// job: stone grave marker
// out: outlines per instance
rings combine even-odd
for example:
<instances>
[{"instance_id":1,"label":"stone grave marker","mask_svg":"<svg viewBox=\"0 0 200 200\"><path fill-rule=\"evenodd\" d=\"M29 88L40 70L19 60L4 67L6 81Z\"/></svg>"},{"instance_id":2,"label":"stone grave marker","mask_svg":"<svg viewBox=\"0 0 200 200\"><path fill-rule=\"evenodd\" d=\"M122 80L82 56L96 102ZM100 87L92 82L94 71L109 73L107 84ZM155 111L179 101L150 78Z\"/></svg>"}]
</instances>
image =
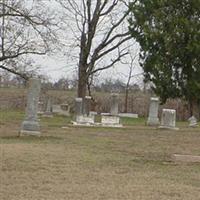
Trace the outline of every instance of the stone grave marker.
<instances>
[{"instance_id":1,"label":"stone grave marker","mask_svg":"<svg viewBox=\"0 0 200 200\"><path fill-rule=\"evenodd\" d=\"M159 124L158 112L159 104L159 98L155 97L151 97L150 101L149 114L147 122L147 125L152 126L160 125Z\"/></svg>"},{"instance_id":2,"label":"stone grave marker","mask_svg":"<svg viewBox=\"0 0 200 200\"><path fill-rule=\"evenodd\" d=\"M89 116L91 107L91 96L85 96L83 103L83 115Z\"/></svg>"},{"instance_id":3,"label":"stone grave marker","mask_svg":"<svg viewBox=\"0 0 200 200\"><path fill-rule=\"evenodd\" d=\"M115 116L118 115L119 100L119 95L116 93L112 93L111 96L111 105L110 114Z\"/></svg>"},{"instance_id":4,"label":"stone grave marker","mask_svg":"<svg viewBox=\"0 0 200 200\"><path fill-rule=\"evenodd\" d=\"M193 116L188 119L189 123L189 127L198 127L197 119Z\"/></svg>"},{"instance_id":5,"label":"stone grave marker","mask_svg":"<svg viewBox=\"0 0 200 200\"><path fill-rule=\"evenodd\" d=\"M40 136L40 126L39 124L37 112L38 112L38 104L41 87L41 84L40 79L36 78L31 78L29 81L29 85L27 97L27 103L26 110L25 119L22 123L21 128L20 135L35 135Z\"/></svg>"},{"instance_id":6,"label":"stone grave marker","mask_svg":"<svg viewBox=\"0 0 200 200\"><path fill-rule=\"evenodd\" d=\"M180 129L176 127L176 110L170 109L163 109L162 112L161 122L161 126L158 128L166 129L170 129L176 130Z\"/></svg>"},{"instance_id":7,"label":"stone grave marker","mask_svg":"<svg viewBox=\"0 0 200 200\"><path fill-rule=\"evenodd\" d=\"M75 98L75 114L78 115L82 115L82 108L83 102L82 98Z\"/></svg>"},{"instance_id":8,"label":"stone grave marker","mask_svg":"<svg viewBox=\"0 0 200 200\"><path fill-rule=\"evenodd\" d=\"M50 97L47 99L46 109L43 116L46 117L53 117L52 108L52 101Z\"/></svg>"}]
</instances>

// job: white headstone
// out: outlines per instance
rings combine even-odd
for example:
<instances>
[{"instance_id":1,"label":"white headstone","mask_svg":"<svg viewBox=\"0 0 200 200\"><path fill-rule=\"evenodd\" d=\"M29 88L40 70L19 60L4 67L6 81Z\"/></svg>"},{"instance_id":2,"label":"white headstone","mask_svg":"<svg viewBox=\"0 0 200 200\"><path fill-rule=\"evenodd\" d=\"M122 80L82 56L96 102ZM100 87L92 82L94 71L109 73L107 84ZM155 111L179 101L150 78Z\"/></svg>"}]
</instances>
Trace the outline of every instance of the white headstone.
<instances>
[{"instance_id":1,"label":"white headstone","mask_svg":"<svg viewBox=\"0 0 200 200\"><path fill-rule=\"evenodd\" d=\"M193 116L188 119L189 123L189 127L198 127L197 119Z\"/></svg>"},{"instance_id":2,"label":"white headstone","mask_svg":"<svg viewBox=\"0 0 200 200\"><path fill-rule=\"evenodd\" d=\"M109 115L106 114L106 115L103 113L101 113L101 124L102 126L115 127L122 127L122 124L120 122L120 118L119 116Z\"/></svg>"},{"instance_id":3,"label":"white headstone","mask_svg":"<svg viewBox=\"0 0 200 200\"><path fill-rule=\"evenodd\" d=\"M152 126L159 125L158 111L159 105L159 98L155 97L152 97L150 100L149 114L147 122L147 126L148 125Z\"/></svg>"},{"instance_id":4,"label":"white headstone","mask_svg":"<svg viewBox=\"0 0 200 200\"><path fill-rule=\"evenodd\" d=\"M176 110L170 109L163 109L162 112L161 122L161 126L158 128L171 129L178 130L178 128L176 128Z\"/></svg>"}]
</instances>

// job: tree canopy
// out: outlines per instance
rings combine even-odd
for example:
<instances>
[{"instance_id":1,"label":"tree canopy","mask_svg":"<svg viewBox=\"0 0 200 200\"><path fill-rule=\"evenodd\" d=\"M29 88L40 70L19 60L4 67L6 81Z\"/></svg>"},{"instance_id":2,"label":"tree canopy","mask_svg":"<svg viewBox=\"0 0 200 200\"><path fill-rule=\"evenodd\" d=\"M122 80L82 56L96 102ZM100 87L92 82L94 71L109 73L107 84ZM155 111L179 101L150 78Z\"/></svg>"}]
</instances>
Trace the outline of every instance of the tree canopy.
<instances>
[{"instance_id":1,"label":"tree canopy","mask_svg":"<svg viewBox=\"0 0 200 200\"><path fill-rule=\"evenodd\" d=\"M138 0L137 3L130 4L131 13L132 15L129 20L130 28L132 36L138 41L141 47L140 56L140 63L144 70L145 76L145 81L151 81L153 84L153 89L156 94L159 95L163 103L169 98L183 97L187 99L190 103L194 101L200 101L200 0Z\"/></svg>"}]
</instances>

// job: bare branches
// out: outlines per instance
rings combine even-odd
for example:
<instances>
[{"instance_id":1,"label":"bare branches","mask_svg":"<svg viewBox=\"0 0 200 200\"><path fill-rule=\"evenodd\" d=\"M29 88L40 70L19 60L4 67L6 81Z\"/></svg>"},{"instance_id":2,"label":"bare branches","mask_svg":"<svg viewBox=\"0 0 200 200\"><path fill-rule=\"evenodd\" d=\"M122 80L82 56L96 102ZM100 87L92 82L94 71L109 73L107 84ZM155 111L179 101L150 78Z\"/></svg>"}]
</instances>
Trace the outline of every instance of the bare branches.
<instances>
[{"instance_id":1,"label":"bare branches","mask_svg":"<svg viewBox=\"0 0 200 200\"><path fill-rule=\"evenodd\" d=\"M7 71L11 73L19 76L25 79L26 80L28 80L28 75L24 73L19 72L15 69L11 69L2 65L0 65L0 69L6 70Z\"/></svg>"},{"instance_id":2,"label":"bare branches","mask_svg":"<svg viewBox=\"0 0 200 200\"><path fill-rule=\"evenodd\" d=\"M1 68L10 72L15 74L20 75L19 70L13 67L9 66L11 60L15 60L19 57L26 56L30 54L44 55L48 52L50 48L50 44L56 41L56 34L52 30L52 26L54 26L54 30L57 25L54 19L54 15L50 16L50 11L48 15L46 11L45 13L44 5L42 5L42 1L30 1L27 7L26 0L2 0L0 3L0 20L1 24L0 47L0 62Z\"/></svg>"},{"instance_id":3,"label":"bare branches","mask_svg":"<svg viewBox=\"0 0 200 200\"><path fill-rule=\"evenodd\" d=\"M79 89L81 95L77 94L80 96L83 94L81 91L85 89L82 85L87 84L90 76L98 72L109 68L113 66L120 61L123 57L127 55L127 51L125 51L123 46L131 37L128 29L128 25L126 21L127 16L129 15L129 11L127 5L123 1L119 0L81 0L83 1L69 0L64 1L60 0L56 1L60 1L64 8L66 8L66 12L71 10L71 15L73 11L75 23L80 36L79 41L80 42L79 49L80 52L79 57L78 67L79 71L79 82L80 82L78 87L82 87L82 89ZM75 4L71 5L73 1Z\"/></svg>"}]
</instances>

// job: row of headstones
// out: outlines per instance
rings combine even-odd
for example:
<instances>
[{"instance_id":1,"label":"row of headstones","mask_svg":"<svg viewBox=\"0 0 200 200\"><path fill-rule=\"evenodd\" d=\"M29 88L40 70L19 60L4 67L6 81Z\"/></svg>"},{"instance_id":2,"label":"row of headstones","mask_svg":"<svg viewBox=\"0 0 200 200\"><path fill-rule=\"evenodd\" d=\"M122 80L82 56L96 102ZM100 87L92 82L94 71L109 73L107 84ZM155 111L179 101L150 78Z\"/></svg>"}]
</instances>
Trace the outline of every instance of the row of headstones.
<instances>
[{"instance_id":1,"label":"row of headstones","mask_svg":"<svg viewBox=\"0 0 200 200\"><path fill-rule=\"evenodd\" d=\"M101 122L99 123L95 122L95 115L97 115L97 113L95 112L91 112L91 97L89 96L85 96L85 98L76 98L75 101L75 121L73 121L73 124L76 125L94 125L109 126L113 126L118 127L122 126L120 123L120 118L118 115L118 107L119 101L118 94L113 93L112 95L111 93L111 106L110 113L101 113Z\"/></svg>"},{"instance_id":2,"label":"row of headstones","mask_svg":"<svg viewBox=\"0 0 200 200\"><path fill-rule=\"evenodd\" d=\"M158 117L159 103L159 98L155 97L152 97L150 101L149 114L147 122L147 125L154 126L161 125L158 127L162 128L173 129L178 129L176 126L176 110L170 109L163 109L162 111L161 120L161 124ZM197 119L193 116L188 119L190 128L191 127L195 127L198 126L197 121Z\"/></svg>"},{"instance_id":3,"label":"row of headstones","mask_svg":"<svg viewBox=\"0 0 200 200\"><path fill-rule=\"evenodd\" d=\"M38 116L38 105L41 87L41 84L40 79L36 78L31 78L29 81L29 86L27 96L27 102L25 118L21 126L20 135L28 134L29 135L40 135L40 126ZM84 123L94 124L94 114L92 115L90 111L91 101L91 97L87 96L84 99L84 100L80 98L76 98L75 104L76 112L76 122L86 124ZM118 95L116 94L112 94L111 110L110 114L102 114L102 124L107 125L120 125L120 119L118 115ZM52 101L48 100L46 110L44 114L47 115L51 115L52 113L51 102Z\"/></svg>"},{"instance_id":4,"label":"row of headstones","mask_svg":"<svg viewBox=\"0 0 200 200\"><path fill-rule=\"evenodd\" d=\"M29 80L29 87L27 97L27 103L25 119L22 124L21 129L21 134L27 134L25 133L36 135L40 135L40 127L37 113L38 111L38 104L41 87L40 79L34 78ZM76 111L76 116L75 123L86 124L84 123L94 124L94 115L91 115L90 109L91 101L91 97L85 97L84 100L80 98L76 98L76 105L75 103ZM111 110L109 114L101 114L102 119L101 120L101 125L112 125L110 126L119 125L120 127L120 118L118 115L118 103L119 99L117 94L112 94L111 103ZM163 109L162 113L161 122L161 128L169 128L176 129L176 111L169 109ZM159 125L158 113L159 103L159 98L151 98L148 121L147 122L148 125ZM196 126L197 124L196 119L192 116L190 119L190 126Z\"/></svg>"}]
</instances>

